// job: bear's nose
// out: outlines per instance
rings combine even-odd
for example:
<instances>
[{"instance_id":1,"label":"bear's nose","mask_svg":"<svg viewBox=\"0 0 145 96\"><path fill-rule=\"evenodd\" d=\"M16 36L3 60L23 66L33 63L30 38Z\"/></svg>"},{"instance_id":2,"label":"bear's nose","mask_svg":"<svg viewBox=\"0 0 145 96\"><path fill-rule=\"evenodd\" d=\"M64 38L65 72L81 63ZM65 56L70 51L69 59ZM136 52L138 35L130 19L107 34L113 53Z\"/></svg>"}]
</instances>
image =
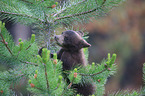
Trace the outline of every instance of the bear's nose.
<instances>
[{"instance_id":1,"label":"bear's nose","mask_svg":"<svg viewBox=\"0 0 145 96\"><path fill-rule=\"evenodd\" d=\"M54 39L57 40L58 40L58 36L55 35Z\"/></svg>"}]
</instances>

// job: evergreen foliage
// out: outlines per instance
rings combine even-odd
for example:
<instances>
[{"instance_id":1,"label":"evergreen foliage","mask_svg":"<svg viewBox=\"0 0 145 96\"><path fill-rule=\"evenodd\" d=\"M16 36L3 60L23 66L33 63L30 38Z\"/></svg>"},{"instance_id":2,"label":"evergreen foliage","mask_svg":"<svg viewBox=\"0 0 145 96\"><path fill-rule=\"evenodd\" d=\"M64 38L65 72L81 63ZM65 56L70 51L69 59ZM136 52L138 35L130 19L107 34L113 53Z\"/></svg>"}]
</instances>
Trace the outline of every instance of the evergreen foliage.
<instances>
[{"instance_id":1,"label":"evergreen foliage","mask_svg":"<svg viewBox=\"0 0 145 96\"><path fill-rule=\"evenodd\" d=\"M14 66L5 71L1 71L0 74L1 87L0 89L3 90L3 96L13 94L10 92L12 92L9 88L13 83L13 86L24 77L29 78L28 90L33 94L31 95L44 95L59 96L67 94L67 96L71 96L74 92L71 88L70 89L71 85L66 83L64 78L62 78L62 68L61 61L57 61L57 56L55 53L53 59L50 59L50 51L45 48L43 48L42 53L42 57L40 57L37 53L37 46L34 41L34 34L32 34L31 40L22 42L21 39L19 45L14 44L11 37L8 33L4 27L4 22L1 26L1 31L0 35L1 35L2 42L0 42L1 46L1 51L0 51L2 55L0 55L2 63L5 62L9 65ZM95 95L99 96L104 94L104 84L106 83L107 77L114 74L116 69L116 64L115 66L114 62L116 58L116 54L113 54L111 59L109 53L108 58L108 59L103 61L102 64L97 64L88 65L85 67L76 67L74 70L67 72L68 76L71 82L71 84L76 84L82 82L93 82L97 86ZM2 53L4 48L5 48L5 54ZM87 49L84 49L85 53L87 52ZM13 44L13 46L12 46L8 44ZM11 38L11 39L5 39L6 38ZM73 74L76 73L76 76ZM10 43L8 42L12 42L13 43Z\"/></svg>"},{"instance_id":2,"label":"evergreen foliage","mask_svg":"<svg viewBox=\"0 0 145 96\"><path fill-rule=\"evenodd\" d=\"M145 85L145 62L143 65L143 82ZM142 91L142 95L145 95L145 87L143 85Z\"/></svg>"},{"instance_id":3,"label":"evergreen foliage","mask_svg":"<svg viewBox=\"0 0 145 96\"><path fill-rule=\"evenodd\" d=\"M120 90L114 93L108 95L111 96L144 96L145 94L145 90L144 83L142 87L143 88L141 88L137 90L125 90L127 91ZM143 73L143 79L142 79L145 84L145 64L143 64L143 71L142 69Z\"/></svg>"},{"instance_id":4,"label":"evergreen foliage","mask_svg":"<svg viewBox=\"0 0 145 96\"><path fill-rule=\"evenodd\" d=\"M20 22L24 24L31 25L36 35L36 41L34 33L33 35L32 33L31 40L25 41L19 40L19 45L15 45L11 36L7 31L4 23L0 22L0 61L1 65L7 66L7 69L0 71L0 95L5 96L9 96L15 93L12 89L14 89L15 85L23 78L29 79L28 82L27 89L31 94L33 96L37 95L48 96L46 95L53 96L72 96L75 92L71 87L72 84L87 82L93 82L94 85L96 85L96 91L95 96L102 96L104 93L104 85L108 77L109 76L114 74L116 70L116 66L114 63L116 58L116 54L112 55L108 54L108 59L103 60L101 64L97 64L93 63L84 67L80 67L76 66L74 70L64 72L67 73L71 83L68 85L62 75L63 71L62 70L62 66L61 61L57 60L57 56L58 55L54 54L54 58L49 58L50 51L44 48L42 52L42 58L38 54L38 43L43 44L41 43L47 44L48 49L54 50L52 46L53 44L53 38L52 38L55 34L55 29L62 25L69 25L76 24L79 22L87 22L91 20L90 17L95 18L100 17L104 15L108 12L115 6L125 0L70 0L62 2L57 2L54 0L0 0L0 19L8 21L8 20L12 20L15 22ZM87 59L88 55L88 50L84 49L85 54Z\"/></svg>"},{"instance_id":5,"label":"evergreen foliage","mask_svg":"<svg viewBox=\"0 0 145 96\"><path fill-rule=\"evenodd\" d=\"M93 18L98 19L98 17L101 17L107 13L115 6L125 0L72 0L62 1L57 2L54 0L1 0L0 3L1 4L0 9L0 14L1 12L0 19L3 20L12 20L15 22L20 22L24 24L31 25L34 30L35 30L34 33L35 33L37 37L37 41L42 44L42 43L47 44L47 47L49 47L49 50L52 46L53 39L49 37L52 37L54 34L55 36L55 28L59 27L62 25L68 26L73 24L77 25L79 21L81 23L90 21L92 17Z\"/></svg>"},{"instance_id":6,"label":"evergreen foliage","mask_svg":"<svg viewBox=\"0 0 145 96\"><path fill-rule=\"evenodd\" d=\"M16 83L22 79L22 77L26 76L26 77L34 71L32 70L34 66L37 66L37 64L33 63L29 63L33 61L33 62L37 60L36 56L38 49L38 48L34 41L33 43L29 41L21 41L19 45L15 45L13 40L11 36L7 31L4 26L5 24L1 22L0 23L0 41L1 39L0 46L0 62L1 66L7 66L7 70L0 71L0 76L1 84L0 89L2 89L4 91L3 96L9 96L11 91L10 92L10 88L9 90L11 83L12 85L12 86ZM29 67L30 69L26 68Z\"/></svg>"},{"instance_id":7,"label":"evergreen foliage","mask_svg":"<svg viewBox=\"0 0 145 96\"><path fill-rule=\"evenodd\" d=\"M134 90L135 91L129 92L128 90L126 91L122 92L124 91L119 91L115 93L108 95L111 96L143 96L145 95L140 95L142 94L138 92Z\"/></svg>"}]
</instances>

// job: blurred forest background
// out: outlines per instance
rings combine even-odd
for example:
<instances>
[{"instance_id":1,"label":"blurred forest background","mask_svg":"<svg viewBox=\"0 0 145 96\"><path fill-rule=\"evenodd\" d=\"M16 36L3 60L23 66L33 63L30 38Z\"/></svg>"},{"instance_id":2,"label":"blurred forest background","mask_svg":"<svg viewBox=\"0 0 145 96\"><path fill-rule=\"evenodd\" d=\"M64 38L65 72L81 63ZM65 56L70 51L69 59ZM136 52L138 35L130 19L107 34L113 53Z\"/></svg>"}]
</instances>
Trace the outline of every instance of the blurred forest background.
<instances>
[{"instance_id":1,"label":"blurred forest background","mask_svg":"<svg viewBox=\"0 0 145 96\"><path fill-rule=\"evenodd\" d=\"M111 12L107 14L106 15L106 16L101 18L97 20L92 20L93 22L81 25L80 28L84 29L89 32L89 37L88 42L92 45L89 49L89 63L93 62L100 63L102 59L106 57L108 52L111 53L116 53L118 58L117 59L116 63L118 64L118 71L116 75L112 77L110 77L106 85L106 95L108 91L109 92L112 92L117 91L120 89L127 89L131 90L134 89L138 90L143 86L142 75L142 68L143 64L145 61L145 0L129 0L116 8ZM18 39L20 38L25 39L30 38L31 34L31 26L28 27L20 24L13 24L13 22L6 22L6 26L7 28L13 36L16 43L18 43ZM59 27L57 31L63 32L61 31L66 29L59 29ZM77 28L79 26L76 26L76 30ZM3 69L1 68L0 68L1 71Z\"/></svg>"}]
</instances>

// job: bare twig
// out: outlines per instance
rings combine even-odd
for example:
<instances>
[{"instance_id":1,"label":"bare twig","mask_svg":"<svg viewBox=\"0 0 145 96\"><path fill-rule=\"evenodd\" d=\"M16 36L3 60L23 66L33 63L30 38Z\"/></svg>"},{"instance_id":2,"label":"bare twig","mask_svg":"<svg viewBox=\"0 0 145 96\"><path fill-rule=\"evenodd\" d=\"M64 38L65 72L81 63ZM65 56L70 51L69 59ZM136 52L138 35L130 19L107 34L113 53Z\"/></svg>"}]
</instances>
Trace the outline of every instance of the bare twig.
<instances>
[{"instance_id":1,"label":"bare twig","mask_svg":"<svg viewBox=\"0 0 145 96\"><path fill-rule=\"evenodd\" d=\"M45 21L39 18L34 17L31 15L22 14L18 13L14 13L2 11L0 11L1 14L6 14L18 16L21 16L34 19L39 21L43 22Z\"/></svg>"},{"instance_id":2,"label":"bare twig","mask_svg":"<svg viewBox=\"0 0 145 96\"><path fill-rule=\"evenodd\" d=\"M64 8L57 13L52 16L54 17L61 13L67 9L73 6L83 3L83 2L87 0L83 0L81 1L76 3Z\"/></svg>"},{"instance_id":3,"label":"bare twig","mask_svg":"<svg viewBox=\"0 0 145 96\"><path fill-rule=\"evenodd\" d=\"M88 74L78 73L79 75L86 76L94 76L99 74L107 70L107 68L106 68L101 71L97 73L92 74Z\"/></svg>"},{"instance_id":4,"label":"bare twig","mask_svg":"<svg viewBox=\"0 0 145 96\"><path fill-rule=\"evenodd\" d=\"M59 17L54 20L54 22L58 20L69 18L79 16L86 14L91 13L97 10L97 8L95 8L93 9L88 11L75 14L69 15L63 17Z\"/></svg>"},{"instance_id":5,"label":"bare twig","mask_svg":"<svg viewBox=\"0 0 145 96\"><path fill-rule=\"evenodd\" d=\"M7 42L5 42L5 40L1 32L0 33L0 35L2 39L2 42L6 47L11 55L13 56L13 54L9 47L8 46ZM1 28L0 30L1 31Z\"/></svg>"}]
</instances>

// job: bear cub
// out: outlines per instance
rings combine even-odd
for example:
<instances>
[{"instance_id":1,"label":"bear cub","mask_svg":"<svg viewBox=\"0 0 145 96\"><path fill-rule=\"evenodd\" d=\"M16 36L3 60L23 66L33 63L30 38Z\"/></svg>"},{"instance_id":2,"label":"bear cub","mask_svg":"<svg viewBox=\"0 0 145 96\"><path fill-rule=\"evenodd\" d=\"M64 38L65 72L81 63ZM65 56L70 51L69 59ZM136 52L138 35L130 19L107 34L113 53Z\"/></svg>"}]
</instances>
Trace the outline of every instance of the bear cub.
<instances>
[{"instance_id":1,"label":"bear cub","mask_svg":"<svg viewBox=\"0 0 145 96\"><path fill-rule=\"evenodd\" d=\"M61 49L58 51L57 56L58 54L58 59L62 61L63 65L63 69L64 71L66 70L70 70L74 68L76 66L86 66L86 62L84 53L83 52L83 48L88 47L92 46L91 45L85 41L82 37L84 35L83 32L79 31L75 32L77 31L67 30L69 31L62 32L62 34L60 35L56 35L55 38L56 43L60 46L61 46ZM84 96L88 96L93 94L95 90L95 88L93 84L89 83L84 83L86 84L73 84L72 86L76 91L78 93Z\"/></svg>"},{"instance_id":2,"label":"bear cub","mask_svg":"<svg viewBox=\"0 0 145 96\"><path fill-rule=\"evenodd\" d=\"M81 36L83 36L83 33L79 31L80 32L77 32L70 30L68 31L62 32L62 34L60 35L56 35L55 38L56 41L59 46L61 46L61 48L57 54L58 54L58 59L60 59L63 63L63 70L70 70L74 68L75 66L79 64L80 65L84 66L86 65L85 56L83 52L83 48L92 46L84 40Z\"/></svg>"}]
</instances>

